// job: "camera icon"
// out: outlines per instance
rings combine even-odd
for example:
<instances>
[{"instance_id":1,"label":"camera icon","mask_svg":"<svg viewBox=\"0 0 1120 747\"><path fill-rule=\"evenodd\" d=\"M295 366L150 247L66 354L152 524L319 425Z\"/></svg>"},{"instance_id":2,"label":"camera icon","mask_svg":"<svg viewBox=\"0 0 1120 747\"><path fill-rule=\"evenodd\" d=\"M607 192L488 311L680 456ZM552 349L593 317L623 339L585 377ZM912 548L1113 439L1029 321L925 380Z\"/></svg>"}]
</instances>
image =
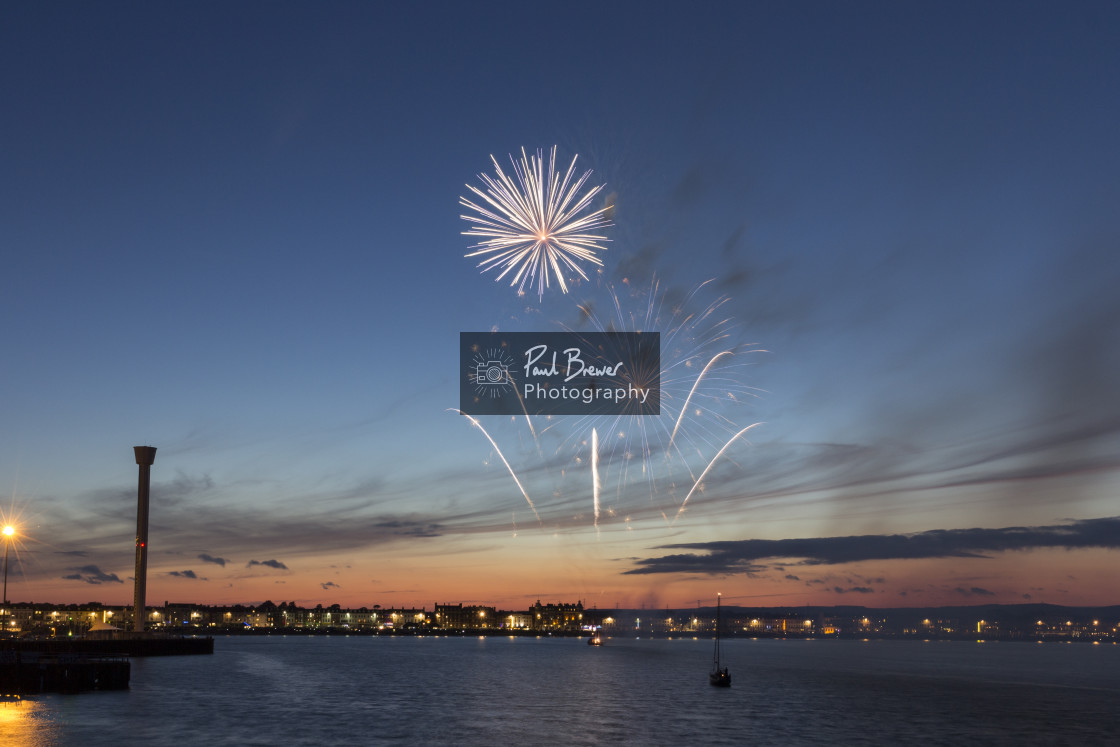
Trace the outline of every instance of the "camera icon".
<instances>
[{"instance_id":1,"label":"camera icon","mask_svg":"<svg viewBox=\"0 0 1120 747\"><path fill-rule=\"evenodd\" d=\"M488 361L485 363L478 363L476 369L476 384L484 386L495 386L504 385L510 382L511 380L507 366L499 361Z\"/></svg>"}]
</instances>

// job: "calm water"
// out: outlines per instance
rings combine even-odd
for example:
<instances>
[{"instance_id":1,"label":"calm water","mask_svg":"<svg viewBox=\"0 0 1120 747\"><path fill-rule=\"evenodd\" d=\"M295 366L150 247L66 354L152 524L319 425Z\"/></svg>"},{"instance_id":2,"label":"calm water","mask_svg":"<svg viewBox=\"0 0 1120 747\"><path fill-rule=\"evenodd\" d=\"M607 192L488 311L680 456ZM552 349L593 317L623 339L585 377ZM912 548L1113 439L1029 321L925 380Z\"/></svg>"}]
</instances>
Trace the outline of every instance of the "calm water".
<instances>
[{"instance_id":1,"label":"calm water","mask_svg":"<svg viewBox=\"0 0 1120 747\"><path fill-rule=\"evenodd\" d=\"M723 642L734 685L726 690L707 685L711 641L611 639L599 649L575 639L299 637L217 638L214 656L133 659L130 691L37 696L18 704L0 704L0 745L193 744L257 745L403 742L457 744L779 744L823 742L892 744L907 740L946 744L981 743L1120 744L1120 646L1018 643L732 640Z\"/></svg>"}]
</instances>

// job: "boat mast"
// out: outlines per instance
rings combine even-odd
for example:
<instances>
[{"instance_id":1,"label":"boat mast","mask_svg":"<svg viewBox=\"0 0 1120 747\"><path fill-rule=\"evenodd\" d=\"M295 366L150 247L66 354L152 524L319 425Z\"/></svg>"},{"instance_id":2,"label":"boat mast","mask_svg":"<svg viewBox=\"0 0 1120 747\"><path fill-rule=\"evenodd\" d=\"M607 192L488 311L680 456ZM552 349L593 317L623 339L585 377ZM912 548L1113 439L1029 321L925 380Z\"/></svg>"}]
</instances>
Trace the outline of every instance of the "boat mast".
<instances>
[{"instance_id":1,"label":"boat mast","mask_svg":"<svg viewBox=\"0 0 1120 747\"><path fill-rule=\"evenodd\" d=\"M717 593L717 614L714 649L714 656L713 660L714 670L718 672L719 668L720 654L719 648L720 636L720 606L721 594Z\"/></svg>"}]
</instances>

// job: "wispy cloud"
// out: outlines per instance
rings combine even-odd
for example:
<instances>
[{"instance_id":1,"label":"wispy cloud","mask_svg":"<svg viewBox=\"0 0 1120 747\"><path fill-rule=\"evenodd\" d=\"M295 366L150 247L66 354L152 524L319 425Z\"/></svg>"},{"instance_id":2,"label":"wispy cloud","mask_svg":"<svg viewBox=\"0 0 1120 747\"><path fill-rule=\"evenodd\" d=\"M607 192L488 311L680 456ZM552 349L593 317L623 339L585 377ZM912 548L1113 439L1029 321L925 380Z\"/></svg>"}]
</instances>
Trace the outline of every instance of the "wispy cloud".
<instances>
[{"instance_id":1,"label":"wispy cloud","mask_svg":"<svg viewBox=\"0 0 1120 747\"><path fill-rule=\"evenodd\" d=\"M827 565L872 560L960 557L987 557L986 553L1043 548L1097 548L1120 549L1120 516L1077 521L1066 525L985 529L934 530L913 534L877 535L769 540L756 539L664 545L656 549L686 549L694 552L642 559L627 574L685 573L724 574L757 570L756 561L767 559L798 559L805 565Z\"/></svg>"},{"instance_id":2,"label":"wispy cloud","mask_svg":"<svg viewBox=\"0 0 1120 747\"><path fill-rule=\"evenodd\" d=\"M171 571L167 574L174 577L202 580L208 580L200 577L192 570L184 570L182 571Z\"/></svg>"},{"instance_id":3,"label":"wispy cloud","mask_svg":"<svg viewBox=\"0 0 1120 747\"><path fill-rule=\"evenodd\" d=\"M216 564L224 567L227 563L232 562L226 558L212 556L206 553L200 553L197 557L204 562Z\"/></svg>"},{"instance_id":4,"label":"wispy cloud","mask_svg":"<svg viewBox=\"0 0 1120 747\"><path fill-rule=\"evenodd\" d=\"M342 588L337 584L333 582L329 581L328 582L324 582L320 584L322 589L327 590L334 588Z\"/></svg>"},{"instance_id":5,"label":"wispy cloud","mask_svg":"<svg viewBox=\"0 0 1120 747\"><path fill-rule=\"evenodd\" d=\"M372 527L377 530L389 530L394 536L415 537L438 537L442 534L440 524L433 522L421 522L410 520L395 519L373 523Z\"/></svg>"},{"instance_id":6,"label":"wispy cloud","mask_svg":"<svg viewBox=\"0 0 1120 747\"><path fill-rule=\"evenodd\" d=\"M953 590L959 594L965 596L995 596L995 593L989 590L979 587L972 587L968 589L961 587L957 587ZM1025 596L1029 598L1029 594Z\"/></svg>"}]
</instances>

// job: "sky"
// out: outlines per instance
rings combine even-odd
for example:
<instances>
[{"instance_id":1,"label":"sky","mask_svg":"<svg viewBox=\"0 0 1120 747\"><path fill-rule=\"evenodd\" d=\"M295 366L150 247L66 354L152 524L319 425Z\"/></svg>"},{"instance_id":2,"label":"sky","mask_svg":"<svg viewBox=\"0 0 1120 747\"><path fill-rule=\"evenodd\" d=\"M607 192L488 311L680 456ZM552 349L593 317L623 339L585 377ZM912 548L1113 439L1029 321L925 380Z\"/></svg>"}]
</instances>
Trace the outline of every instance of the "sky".
<instances>
[{"instance_id":1,"label":"sky","mask_svg":"<svg viewBox=\"0 0 1120 747\"><path fill-rule=\"evenodd\" d=\"M462 602L523 609L538 599L607 607L683 607L717 595L739 605L1118 604L1120 532L1120 147L1117 142L1120 6L1106 2L1040 3L400 3L246 2L15 3L0 22L0 508L16 526L8 595L14 601L131 603L136 525L136 445L154 445L148 601L425 606ZM661 330L663 414L625 419L460 417L460 331ZM600 259L568 291L525 294L477 268L460 199L524 148L530 156L556 146L560 167L575 161L610 218ZM592 431L597 442L601 513L593 506Z\"/></svg>"}]
</instances>

